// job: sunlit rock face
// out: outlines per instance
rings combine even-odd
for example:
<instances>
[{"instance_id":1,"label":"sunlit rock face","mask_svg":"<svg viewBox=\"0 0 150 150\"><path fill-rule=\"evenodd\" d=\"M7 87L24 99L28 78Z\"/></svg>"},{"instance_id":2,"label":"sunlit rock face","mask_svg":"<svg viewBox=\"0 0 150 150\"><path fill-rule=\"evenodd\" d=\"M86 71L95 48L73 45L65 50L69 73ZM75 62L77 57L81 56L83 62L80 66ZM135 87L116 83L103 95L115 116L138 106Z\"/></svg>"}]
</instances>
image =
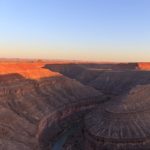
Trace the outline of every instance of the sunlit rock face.
<instances>
[{"instance_id":1,"label":"sunlit rock face","mask_svg":"<svg viewBox=\"0 0 150 150\"><path fill-rule=\"evenodd\" d=\"M150 63L138 63L138 68L141 70L150 70Z\"/></svg>"},{"instance_id":2,"label":"sunlit rock face","mask_svg":"<svg viewBox=\"0 0 150 150\"><path fill-rule=\"evenodd\" d=\"M5 150L50 150L53 146L58 137L62 134L64 130L68 128L71 123L81 119L84 115L87 115L85 120L85 134L86 140L81 144L85 143L85 150L89 149L95 145L99 149L101 148L109 150L110 147L115 149L117 145L118 150L122 150L124 146L122 142L129 143L124 147L128 150L132 144L132 148L141 148L141 145L137 143L142 143L144 147L149 149L149 139L147 139L149 132L149 115L146 111L149 107L150 96L149 93L150 87L143 84L150 84L150 71L139 69L137 64L102 65L98 64L71 64L67 63L63 64L55 64L49 63L48 65L44 62L1 62L0 65L0 149ZM107 101L108 96L114 98L104 104L102 103ZM130 142L126 141L127 136L133 139ZM116 137L122 138L121 144L118 144L119 140ZM116 94L120 98L116 99ZM82 123L83 125L84 120L82 118ZM105 133L106 137L102 135ZM92 109L96 110L91 112ZM104 143L106 140L106 146ZM105 96L102 92L106 94Z\"/></svg>"},{"instance_id":3,"label":"sunlit rock face","mask_svg":"<svg viewBox=\"0 0 150 150\"><path fill-rule=\"evenodd\" d=\"M101 101L102 94L98 91L91 87L86 86L77 81L64 76L54 72L41 68L41 65L33 64L1 64L0 67L1 71L0 80L0 149L5 150L41 150L43 147L51 145L51 141L47 144L45 131L47 130L51 134L49 135L50 139L54 139L57 135L56 134L62 130L59 126L59 122L63 121L65 118L73 115L77 112L90 108L94 105ZM57 123L55 127L59 127L58 129L54 130L54 134L52 134L52 127L53 123ZM94 97L100 97L95 100Z\"/></svg>"},{"instance_id":4,"label":"sunlit rock face","mask_svg":"<svg viewBox=\"0 0 150 150\"><path fill-rule=\"evenodd\" d=\"M59 75L58 73L54 72L51 71L43 68L44 64L45 63L17 63L14 62L10 63L12 62L6 63L7 62L3 63L0 63L0 75L8 74L17 73L21 75L26 78L31 79L37 79L49 77Z\"/></svg>"},{"instance_id":5,"label":"sunlit rock face","mask_svg":"<svg viewBox=\"0 0 150 150\"><path fill-rule=\"evenodd\" d=\"M128 94L124 95L113 101L108 104L102 106L92 112L88 115L86 116L85 121L85 135L86 139L85 144L85 149L88 150L141 150L145 150L150 149L150 138L149 140L150 134L150 92L149 94L150 89L150 85L140 85L131 90Z\"/></svg>"}]
</instances>

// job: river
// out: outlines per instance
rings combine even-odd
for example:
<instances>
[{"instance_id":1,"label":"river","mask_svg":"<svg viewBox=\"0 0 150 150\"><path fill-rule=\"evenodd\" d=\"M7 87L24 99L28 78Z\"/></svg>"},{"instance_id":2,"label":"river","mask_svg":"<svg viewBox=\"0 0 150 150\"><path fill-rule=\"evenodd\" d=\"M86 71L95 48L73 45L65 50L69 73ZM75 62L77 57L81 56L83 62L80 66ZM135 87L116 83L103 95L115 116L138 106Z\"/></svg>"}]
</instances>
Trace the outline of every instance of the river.
<instances>
[{"instance_id":1,"label":"river","mask_svg":"<svg viewBox=\"0 0 150 150\"><path fill-rule=\"evenodd\" d=\"M70 136L76 132L80 127L80 125L78 124L73 124L72 126L67 129L66 130L57 140L54 144L52 148L52 150L62 150L62 148L69 136Z\"/></svg>"}]
</instances>

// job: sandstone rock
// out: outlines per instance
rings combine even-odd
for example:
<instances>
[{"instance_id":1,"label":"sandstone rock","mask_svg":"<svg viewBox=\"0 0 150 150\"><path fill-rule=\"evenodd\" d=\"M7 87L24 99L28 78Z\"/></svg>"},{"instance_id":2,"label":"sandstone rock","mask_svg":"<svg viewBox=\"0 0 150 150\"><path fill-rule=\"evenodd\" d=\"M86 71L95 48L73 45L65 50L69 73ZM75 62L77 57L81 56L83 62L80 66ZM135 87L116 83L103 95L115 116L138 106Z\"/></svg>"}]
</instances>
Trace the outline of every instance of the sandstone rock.
<instances>
[{"instance_id":1,"label":"sandstone rock","mask_svg":"<svg viewBox=\"0 0 150 150\"><path fill-rule=\"evenodd\" d=\"M138 63L138 68L141 70L150 70L150 63Z\"/></svg>"},{"instance_id":2,"label":"sandstone rock","mask_svg":"<svg viewBox=\"0 0 150 150\"><path fill-rule=\"evenodd\" d=\"M90 150L99 150L99 149L103 150L107 149L108 150L143 150L150 149L150 139L149 141L150 133L150 110L149 112L150 104L150 93L148 92L150 89L150 85L140 85L133 89L127 94L118 98L118 99L100 107L96 110L87 115L85 119L86 130L85 134L86 140L85 149Z\"/></svg>"},{"instance_id":3,"label":"sandstone rock","mask_svg":"<svg viewBox=\"0 0 150 150\"><path fill-rule=\"evenodd\" d=\"M1 73L0 78L0 149L5 150L37 150L41 149L41 145L44 144L43 137L47 136L43 134L47 128L50 134L48 136L52 138L53 140L53 136L56 137L55 133L57 134L59 129L59 122L69 116L86 109L97 103L101 101L102 94L98 91L91 87L85 86L77 81L66 77L58 73L52 72L35 65L30 66L29 64L22 65L14 64L9 65L5 64L0 64ZM54 123L58 123L54 126L56 129L53 135L51 128ZM10 70L5 69L10 66ZM99 97L99 99L94 99L95 97ZM52 143L49 141L49 145ZM60 131L62 130L60 127ZM41 143L40 140L43 142ZM58 130L57 128L58 124Z\"/></svg>"},{"instance_id":4,"label":"sandstone rock","mask_svg":"<svg viewBox=\"0 0 150 150\"><path fill-rule=\"evenodd\" d=\"M146 70L144 70L144 65L147 70L150 63L130 63L124 64L126 63L122 64L54 64L46 65L45 67L50 69L51 70L56 71L64 75L77 80L86 85L91 86L100 91L106 94L119 95L123 94L123 93L127 92L134 87L139 84L146 84L150 83L150 71Z\"/></svg>"}]
</instances>

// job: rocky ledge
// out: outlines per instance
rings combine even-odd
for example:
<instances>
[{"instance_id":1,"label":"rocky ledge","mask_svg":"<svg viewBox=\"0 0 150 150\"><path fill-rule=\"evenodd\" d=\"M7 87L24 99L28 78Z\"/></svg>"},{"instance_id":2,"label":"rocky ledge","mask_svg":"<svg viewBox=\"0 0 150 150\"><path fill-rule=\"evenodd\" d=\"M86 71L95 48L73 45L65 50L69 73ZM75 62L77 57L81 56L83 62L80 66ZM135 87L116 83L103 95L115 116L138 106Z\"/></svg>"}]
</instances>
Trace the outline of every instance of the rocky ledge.
<instances>
[{"instance_id":1,"label":"rocky ledge","mask_svg":"<svg viewBox=\"0 0 150 150\"><path fill-rule=\"evenodd\" d=\"M5 64L0 64L1 73L0 78L0 150L40 150L44 148L49 148L53 142L52 140L57 137L60 132L64 130L64 120L70 118L69 121L70 123L72 116L76 116L77 112L85 111L93 107L98 103L99 103L106 98L98 91L91 87L82 84L74 79L70 79L58 73L52 72L48 70L43 69L40 64L17 65L13 64L9 65ZM6 70L10 67L9 71Z\"/></svg>"},{"instance_id":2,"label":"rocky ledge","mask_svg":"<svg viewBox=\"0 0 150 150\"><path fill-rule=\"evenodd\" d=\"M150 134L150 95L149 91L150 89L150 85L139 85L131 90L128 94L122 96L117 98L116 100L109 103L100 107L86 116L85 121L86 130L85 135L86 138L85 147L86 150L100 150L98 149L105 150L145 150L150 149L150 138L149 140Z\"/></svg>"}]
</instances>

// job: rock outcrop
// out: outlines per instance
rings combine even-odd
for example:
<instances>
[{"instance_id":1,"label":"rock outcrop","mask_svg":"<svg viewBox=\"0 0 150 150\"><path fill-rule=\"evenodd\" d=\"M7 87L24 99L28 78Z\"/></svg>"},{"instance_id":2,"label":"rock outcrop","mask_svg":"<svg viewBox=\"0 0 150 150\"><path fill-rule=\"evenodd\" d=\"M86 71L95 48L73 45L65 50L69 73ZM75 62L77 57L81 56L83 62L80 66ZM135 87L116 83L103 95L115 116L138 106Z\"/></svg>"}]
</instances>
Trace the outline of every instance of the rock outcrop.
<instances>
[{"instance_id":1,"label":"rock outcrop","mask_svg":"<svg viewBox=\"0 0 150 150\"><path fill-rule=\"evenodd\" d=\"M60 75L58 73L54 72L51 71L43 68L43 65L44 67L45 63L27 63L27 62L22 63L18 63L12 62L8 63L4 62L5 63L0 63L0 75L10 74L17 73L21 75L26 78L31 79L37 79L49 77L54 76Z\"/></svg>"},{"instance_id":2,"label":"rock outcrop","mask_svg":"<svg viewBox=\"0 0 150 150\"><path fill-rule=\"evenodd\" d=\"M150 149L150 138L149 140L150 134L150 92L149 94L150 89L150 85L139 85L133 89L126 95L122 96L115 100L107 104L100 107L96 110L87 115L85 119L85 127L86 125L85 134L86 140L85 145L85 149L88 150L100 150L98 149L105 150L145 150Z\"/></svg>"},{"instance_id":3,"label":"rock outcrop","mask_svg":"<svg viewBox=\"0 0 150 150\"><path fill-rule=\"evenodd\" d=\"M86 85L93 87L98 90L101 91L106 94L118 95L122 95L122 94L127 92L137 85L140 84L146 84L150 83L150 71L148 71L147 65L148 67L150 63L139 63L141 64L133 63L130 63L126 64L54 64L46 65L45 67L51 70L56 71L63 74L64 75L77 80ZM144 70L144 68L147 68L147 70Z\"/></svg>"},{"instance_id":4,"label":"rock outcrop","mask_svg":"<svg viewBox=\"0 0 150 150\"><path fill-rule=\"evenodd\" d=\"M44 62L26 62L22 63L2 62L0 64L0 150L50 150L57 139L68 127L72 123L80 119L94 108L96 109L87 115L85 119L85 135L86 139L85 149L93 150L95 144L97 149L123 150L138 149L146 148L150 149L149 138L150 129L149 116L150 96L149 94L150 86L144 84L150 84L150 77L149 64L138 64L134 63L130 64L78 64L71 64L67 63L63 64L47 64ZM113 97L112 101L105 104L101 103L109 99L101 92ZM117 94L118 99L115 98Z\"/></svg>"},{"instance_id":5,"label":"rock outcrop","mask_svg":"<svg viewBox=\"0 0 150 150\"><path fill-rule=\"evenodd\" d=\"M150 70L150 63L138 63L138 68L141 70Z\"/></svg>"},{"instance_id":6,"label":"rock outcrop","mask_svg":"<svg viewBox=\"0 0 150 150\"><path fill-rule=\"evenodd\" d=\"M1 72L0 79L0 150L39 150L43 148L48 148L52 142L47 143L47 140L53 139L64 129L58 124L66 118L77 113L91 108L102 100L104 100L104 96L98 91L91 87L86 86L73 79L70 79L58 73L51 72L36 65L36 68L32 63L32 67L30 64L24 66L11 64L10 66L0 65ZM53 128L52 124L56 124L55 129ZM10 70L7 71L7 68L11 66ZM49 135L44 131L48 131ZM28 69L25 67L29 67Z\"/></svg>"}]
</instances>

